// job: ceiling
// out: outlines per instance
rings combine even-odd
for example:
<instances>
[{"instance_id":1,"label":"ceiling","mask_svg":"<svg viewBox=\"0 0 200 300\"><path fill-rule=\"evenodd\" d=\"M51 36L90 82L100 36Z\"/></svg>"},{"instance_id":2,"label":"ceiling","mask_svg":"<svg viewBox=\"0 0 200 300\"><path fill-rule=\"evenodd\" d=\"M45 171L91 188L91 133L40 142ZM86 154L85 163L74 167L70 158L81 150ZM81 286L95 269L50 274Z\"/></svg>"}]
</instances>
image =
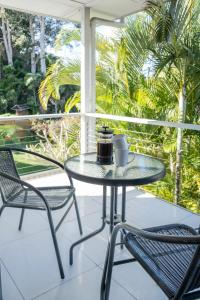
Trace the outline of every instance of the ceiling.
<instances>
[{"instance_id":1,"label":"ceiling","mask_svg":"<svg viewBox=\"0 0 200 300\"><path fill-rule=\"evenodd\" d=\"M37 15L43 15L55 17L61 19L66 19L74 21L81 21L81 16L80 11L83 6L91 7L91 17L98 17L110 20L112 20L126 16L142 10L144 9L146 0L0 0L0 6L30 13Z\"/></svg>"}]
</instances>

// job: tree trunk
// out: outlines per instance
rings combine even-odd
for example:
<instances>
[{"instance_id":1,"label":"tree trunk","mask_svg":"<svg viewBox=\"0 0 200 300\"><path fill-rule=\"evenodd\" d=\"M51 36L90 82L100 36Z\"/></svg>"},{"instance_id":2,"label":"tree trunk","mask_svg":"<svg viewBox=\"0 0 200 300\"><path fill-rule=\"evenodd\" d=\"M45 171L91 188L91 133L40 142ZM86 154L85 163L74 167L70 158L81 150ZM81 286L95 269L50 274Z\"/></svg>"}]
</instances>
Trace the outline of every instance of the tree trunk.
<instances>
[{"instance_id":1,"label":"tree trunk","mask_svg":"<svg viewBox=\"0 0 200 300\"><path fill-rule=\"evenodd\" d=\"M3 39L3 41L5 49L8 62L8 64L13 66L13 56L12 45L10 29L9 21L7 20L5 16L5 12L4 8L1 8L1 19L2 21L1 28Z\"/></svg>"},{"instance_id":2,"label":"tree trunk","mask_svg":"<svg viewBox=\"0 0 200 300\"><path fill-rule=\"evenodd\" d=\"M8 58L9 64L13 65L13 53L12 46L11 37L10 26L8 20L6 21L7 33L7 37L9 52L9 60Z\"/></svg>"},{"instance_id":3,"label":"tree trunk","mask_svg":"<svg viewBox=\"0 0 200 300\"><path fill-rule=\"evenodd\" d=\"M31 73L34 74L36 73L36 60L35 45L35 41L34 24L34 16L30 15L29 21L29 25L31 40L32 49L31 50Z\"/></svg>"},{"instance_id":4,"label":"tree trunk","mask_svg":"<svg viewBox=\"0 0 200 300\"><path fill-rule=\"evenodd\" d=\"M175 18L175 14L176 10L177 0L171 0L171 2L169 10L169 15L171 18L171 22L173 22ZM173 26L172 26L167 39L168 42L171 43L173 38Z\"/></svg>"},{"instance_id":5,"label":"tree trunk","mask_svg":"<svg viewBox=\"0 0 200 300\"><path fill-rule=\"evenodd\" d=\"M45 19L42 15L40 18L39 16L40 26L40 62L41 68L41 72L44 76L46 73L46 69L45 52Z\"/></svg>"},{"instance_id":6,"label":"tree trunk","mask_svg":"<svg viewBox=\"0 0 200 300\"><path fill-rule=\"evenodd\" d=\"M182 163L183 143L183 130L180 128L178 128L177 137L177 142L176 161L176 167L175 186L175 198L174 200L175 204L179 204L181 195L181 187L182 167ZM181 123L185 122L186 108L186 87L185 82L182 86L182 87L179 94L179 123Z\"/></svg>"},{"instance_id":7,"label":"tree trunk","mask_svg":"<svg viewBox=\"0 0 200 300\"><path fill-rule=\"evenodd\" d=\"M3 60L3 43L0 43L0 80L2 78L2 74Z\"/></svg>"},{"instance_id":8,"label":"tree trunk","mask_svg":"<svg viewBox=\"0 0 200 300\"><path fill-rule=\"evenodd\" d=\"M172 19L174 18L175 10L177 2L177 0L171 0L169 11L170 15L171 15Z\"/></svg>"},{"instance_id":9,"label":"tree trunk","mask_svg":"<svg viewBox=\"0 0 200 300\"><path fill-rule=\"evenodd\" d=\"M174 161L172 153L169 154L170 162L170 168L171 176L175 175L174 174Z\"/></svg>"}]
</instances>

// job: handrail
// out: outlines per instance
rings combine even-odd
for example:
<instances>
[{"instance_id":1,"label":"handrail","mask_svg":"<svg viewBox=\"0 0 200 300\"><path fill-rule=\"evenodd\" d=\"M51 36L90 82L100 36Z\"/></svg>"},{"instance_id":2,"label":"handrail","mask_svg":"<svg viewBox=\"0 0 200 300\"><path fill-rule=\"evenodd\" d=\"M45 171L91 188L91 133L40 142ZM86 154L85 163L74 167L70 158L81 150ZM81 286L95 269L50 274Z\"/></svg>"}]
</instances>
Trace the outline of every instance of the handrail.
<instances>
[{"instance_id":1,"label":"handrail","mask_svg":"<svg viewBox=\"0 0 200 300\"><path fill-rule=\"evenodd\" d=\"M7 121L31 120L40 119L40 120L45 119L58 119L64 117L79 117L84 115L87 117L95 118L100 119L105 119L117 121L121 121L139 124L155 126L159 126L175 128L187 129L191 130L200 131L200 125L196 124L181 123L164 121L151 119L140 118L121 116L108 114L92 113L87 113L83 114L78 112L79 113L70 113L48 114L38 114L34 115L14 116L0 117L0 122Z\"/></svg>"},{"instance_id":2,"label":"handrail","mask_svg":"<svg viewBox=\"0 0 200 300\"><path fill-rule=\"evenodd\" d=\"M167 127L177 128L193 130L200 131L200 125L195 124L181 123L172 122L156 120L152 119L137 118L131 117L120 116L107 114L91 113L86 113L85 115L88 117L104 119L119 121L123 121L133 123L148 125L160 126Z\"/></svg>"},{"instance_id":3,"label":"handrail","mask_svg":"<svg viewBox=\"0 0 200 300\"><path fill-rule=\"evenodd\" d=\"M26 120L43 119L55 119L63 117L78 117L82 115L81 113L61 113L57 114L38 114L32 115L14 116L10 116L0 117L0 122L5 121L15 121Z\"/></svg>"}]
</instances>

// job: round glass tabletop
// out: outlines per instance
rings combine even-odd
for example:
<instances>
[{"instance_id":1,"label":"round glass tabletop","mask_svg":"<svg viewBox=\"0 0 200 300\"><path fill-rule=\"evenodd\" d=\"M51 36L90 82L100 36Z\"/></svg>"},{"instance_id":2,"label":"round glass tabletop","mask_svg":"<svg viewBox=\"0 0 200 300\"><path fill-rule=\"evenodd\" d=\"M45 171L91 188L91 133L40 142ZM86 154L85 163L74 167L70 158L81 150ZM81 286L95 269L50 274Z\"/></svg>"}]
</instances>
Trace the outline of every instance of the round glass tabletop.
<instances>
[{"instance_id":1,"label":"round glass tabletop","mask_svg":"<svg viewBox=\"0 0 200 300\"><path fill-rule=\"evenodd\" d=\"M97 157L97 153L88 153L73 157L68 159L65 163L65 169L68 174L73 178L79 180L89 183L111 186L121 186L142 185L154 182L161 179L165 176L165 167L163 163L158 159L150 156L129 152L129 162L126 166L122 167L117 167L114 162L112 165L101 165L96 162Z\"/></svg>"}]
</instances>

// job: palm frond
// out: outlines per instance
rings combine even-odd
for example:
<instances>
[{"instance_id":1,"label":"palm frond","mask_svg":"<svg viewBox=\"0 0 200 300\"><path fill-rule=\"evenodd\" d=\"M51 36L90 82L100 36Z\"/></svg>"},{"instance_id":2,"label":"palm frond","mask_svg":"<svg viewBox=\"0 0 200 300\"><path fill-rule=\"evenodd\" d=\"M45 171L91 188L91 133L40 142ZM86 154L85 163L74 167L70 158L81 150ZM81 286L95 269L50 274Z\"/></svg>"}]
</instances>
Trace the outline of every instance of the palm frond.
<instances>
[{"instance_id":1,"label":"palm frond","mask_svg":"<svg viewBox=\"0 0 200 300\"><path fill-rule=\"evenodd\" d=\"M60 98L60 91L59 93L60 86L65 85L80 85L80 64L79 60L69 61L67 64L63 63L64 62L60 60L48 68L47 74L45 78L41 83L40 85L38 95L39 93L39 99L43 109L47 110L48 100L49 102L50 96L51 97L55 100L59 100Z\"/></svg>"},{"instance_id":2,"label":"palm frond","mask_svg":"<svg viewBox=\"0 0 200 300\"><path fill-rule=\"evenodd\" d=\"M75 94L74 92L74 95L68 99L67 100L65 106L65 112L68 113L75 107L76 107L78 111L78 105L80 102L80 92L76 92Z\"/></svg>"},{"instance_id":3,"label":"palm frond","mask_svg":"<svg viewBox=\"0 0 200 300\"><path fill-rule=\"evenodd\" d=\"M63 46L68 47L66 46L70 47L71 46L72 48L72 42L80 42L81 38L80 29L76 28L62 28L58 34L56 38L55 45L55 49L56 51L60 50Z\"/></svg>"}]
</instances>

